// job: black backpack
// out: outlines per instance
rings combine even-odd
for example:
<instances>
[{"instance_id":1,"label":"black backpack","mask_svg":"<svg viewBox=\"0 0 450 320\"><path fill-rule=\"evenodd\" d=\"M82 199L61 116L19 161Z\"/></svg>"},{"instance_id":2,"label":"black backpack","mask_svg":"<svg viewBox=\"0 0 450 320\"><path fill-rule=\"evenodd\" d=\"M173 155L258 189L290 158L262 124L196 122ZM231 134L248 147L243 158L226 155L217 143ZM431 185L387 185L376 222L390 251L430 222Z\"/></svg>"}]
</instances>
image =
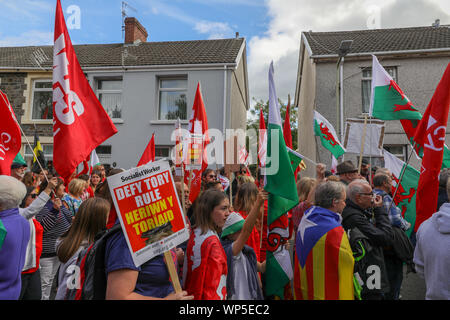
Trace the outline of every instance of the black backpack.
<instances>
[{"instance_id":1,"label":"black backpack","mask_svg":"<svg viewBox=\"0 0 450 320\"><path fill-rule=\"evenodd\" d=\"M67 289L65 297L65 300L105 300L107 280L107 277L105 269L105 252L107 239L116 233L121 231L121 224L116 224L111 228L101 232L96 236L93 244L79 253L76 264L79 268L80 272L80 284L79 288L71 289Z\"/></svg>"},{"instance_id":2,"label":"black backpack","mask_svg":"<svg viewBox=\"0 0 450 320\"><path fill-rule=\"evenodd\" d=\"M354 263L354 281L358 281L361 290L358 294L365 295L369 294L371 295L385 293L389 291L389 281L388 281L386 268L384 260L383 249L378 246L374 246L370 243L370 239L366 236L356 227L347 230L350 246L352 250L355 262ZM376 272L379 272L379 280L380 286L377 288L376 286L372 286L374 277L377 277Z\"/></svg>"}]
</instances>

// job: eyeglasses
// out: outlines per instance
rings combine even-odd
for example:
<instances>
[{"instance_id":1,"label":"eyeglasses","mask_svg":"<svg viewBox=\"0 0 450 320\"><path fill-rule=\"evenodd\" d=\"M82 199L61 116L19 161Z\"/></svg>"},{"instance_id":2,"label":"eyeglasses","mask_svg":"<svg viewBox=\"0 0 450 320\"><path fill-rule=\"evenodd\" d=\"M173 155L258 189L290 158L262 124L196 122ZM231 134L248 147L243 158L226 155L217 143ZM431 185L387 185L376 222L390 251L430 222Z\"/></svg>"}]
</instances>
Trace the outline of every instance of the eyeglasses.
<instances>
[{"instance_id":1,"label":"eyeglasses","mask_svg":"<svg viewBox=\"0 0 450 320\"><path fill-rule=\"evenodd\" d=\"M373 196L374 194L374 192L366 193L365 193L359 192L361 193L357 193L362 195Z\"/></svg>"}]
</instances>

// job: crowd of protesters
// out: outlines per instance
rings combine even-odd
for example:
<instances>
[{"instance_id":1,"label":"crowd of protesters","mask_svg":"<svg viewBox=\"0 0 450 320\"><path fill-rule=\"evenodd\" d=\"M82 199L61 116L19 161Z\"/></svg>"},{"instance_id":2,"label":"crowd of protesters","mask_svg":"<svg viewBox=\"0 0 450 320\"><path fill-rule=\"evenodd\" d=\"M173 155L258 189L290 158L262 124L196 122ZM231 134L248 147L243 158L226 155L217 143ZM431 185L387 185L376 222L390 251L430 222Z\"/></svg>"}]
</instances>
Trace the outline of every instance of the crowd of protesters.
<instances>
[{"instance_id":1,"label":"crowd of protesters","mask_svg":"<svg viewBox=\"0 0 450 320\"><path fill-rule=\"evenodd\" d=\"M297 187L299 202L289 213L289 222L294 243L292 265L295 270L291 297L295 299L327 299L326 295L317 294L303 281L310 271L306 266L310 249L320 245L329 252L335 249L341 260L324 285L324 292L337 285L348 290L328 297L332 299L399 300L405 265L425 279L427 299L450 299L448 273L450 266L450 206L449 202L450 184L448 171L441 172L438 211L415 232L393 200L393 177L386 168L372 168L365 162L359 171L350 160L338 164L336 175L327 170L324 164L317 164L315 177L298 176ZM256 174L257 180L246 166L240 165L236 172L208 169L202 173L202 191L192 204L189 200L189 188L179 177L175 177L175 185L190 228L190 239L171 251L184 290L175 293L162 253L137 268L134 264L124 235L121 231L108 238L105 250L106 299L145 299L208 300L212 299L251 300L273 299L265 295L264 274L266 269L267 233L267 193L263 188L263 176ZM49 169L35 173L27 170L26 164L13 163L10 176L0 176L0 221L7 234L0 234L0 299L17 300L66 300L67 282L80 253L94 242L97 233L120 225L109 190L106 177L124 171L120 169L107 170L100 164L88 175L73 176L66 182ZM339 245L318 239L332 231L339 235ZM377 269L379 277L371 280L370 275L365 274L368 266ZM312 227L322 230L320 235L305 230ZM325 266L314 266L321 270ZM410 237L405 236L409 229Z\"/></svg>"}]
</instances>

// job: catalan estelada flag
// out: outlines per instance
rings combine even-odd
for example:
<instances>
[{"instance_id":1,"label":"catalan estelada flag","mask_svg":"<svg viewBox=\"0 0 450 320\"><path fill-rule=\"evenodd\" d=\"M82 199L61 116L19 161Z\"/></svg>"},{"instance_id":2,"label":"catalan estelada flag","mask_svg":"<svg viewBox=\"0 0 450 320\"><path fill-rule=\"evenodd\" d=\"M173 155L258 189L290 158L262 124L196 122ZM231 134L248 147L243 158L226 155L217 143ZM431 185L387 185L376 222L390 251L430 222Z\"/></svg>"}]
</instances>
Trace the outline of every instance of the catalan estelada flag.
<instances>
[{"instance_id":1,"label":"catalan estelada flag","mask_svg":"<svg viewBox=\"0 0 450 320\"><path fill-rule=\"evenodd\" d=\"M294 270L294 298L297 300L354 300L354 295L353 274L354 260L351 248L346 234L341 224L341 215L324 208L312 206L305 214L300 223L296 237L295 267Z\"/></svg>"}]
</instances>

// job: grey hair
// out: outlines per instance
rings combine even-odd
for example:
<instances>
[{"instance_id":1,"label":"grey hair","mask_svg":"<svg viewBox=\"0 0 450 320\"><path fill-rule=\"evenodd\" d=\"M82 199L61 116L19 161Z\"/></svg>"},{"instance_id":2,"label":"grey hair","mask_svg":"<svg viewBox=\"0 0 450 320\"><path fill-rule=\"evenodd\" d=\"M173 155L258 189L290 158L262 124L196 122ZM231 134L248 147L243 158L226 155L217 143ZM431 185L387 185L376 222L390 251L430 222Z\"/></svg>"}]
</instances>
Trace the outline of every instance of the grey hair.
<instances>
[{"instance_id":1,"label":"grey hair","mask_svg":"<svg viewBox=\"0 0 450 320\"><path fill-rule=\"evenodd\" d=\"M385 168L379 168L375 171L375 175L382 174L391 175L391 173L389 169Z\"/></svg>"},{"instance_id":2,"label":"grey hair","mask_svg":"<svg viewBox=\"0 0 450 320\"><path fill-rule=\"evenodd\" d=\"M4 175L0 175L0 210L6 210L10 209L17 208L24 198L26 194L26 186L22 182L17 179L13 177Z\"/></svg>"},{"instance_id":3,"label":"grey hair","mask_svg":"<svg viewBox=\"0 0 450 320\"><path fill-rule=\"evenodd\" d=\"M353 180L347 187L347 197L353 202L355 202L357 193L358 194L364 192L363 184L364 185L370 185L366 180L362 179L355 179L357 180Z\"/></svg>"},{"instance_id":4,"label":"grey hair","mask_svg":"<svg viewBox=\"0 0 450 320\"><path fill-rule=\"evenodd\" d=\"M345 186L343 183L335 181L327 181L318 185L315 191L315 196L314 194L315 201L315 205L327 209L332 207L334 199L340 199L345 191Z\"/></svg>"}]
</instances>

